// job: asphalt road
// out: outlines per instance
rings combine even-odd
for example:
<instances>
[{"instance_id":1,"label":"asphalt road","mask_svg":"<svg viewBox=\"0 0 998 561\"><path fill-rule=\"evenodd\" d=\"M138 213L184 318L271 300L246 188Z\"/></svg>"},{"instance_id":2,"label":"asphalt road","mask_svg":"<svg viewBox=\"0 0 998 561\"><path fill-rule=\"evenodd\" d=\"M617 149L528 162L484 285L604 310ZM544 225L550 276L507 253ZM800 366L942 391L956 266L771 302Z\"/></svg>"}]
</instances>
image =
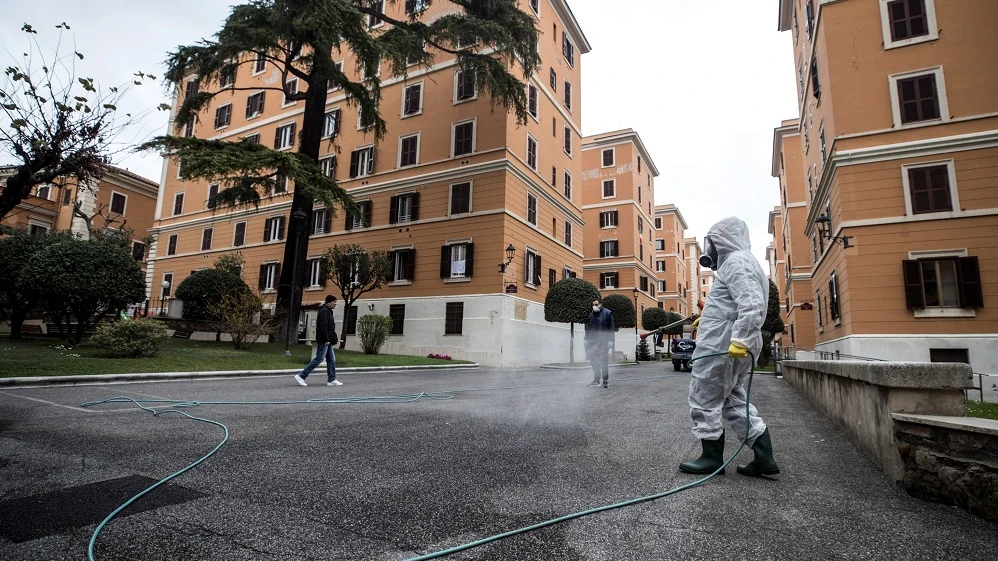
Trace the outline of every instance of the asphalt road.
<instances>
[{"instance_id":1,"label":"asphalt road","mask_svg":"<svg viewBox=\"0 0 998 561\"><path fill-rule=\"evenodd\" d=\"M207 401L287 401L334 396L369 396L466 389L448 400L385 404L202 405L185 412L224 423L232 433L228 444L204 463L150 494L108 525L95 545L98 560L404 560L566 514L667 490L696 479L678 472L677 462L695 456L700 447L690 434L686 396L688 377L662 363L614 369L609 389L586 387L589 371L479 369L475 371L343 374L344 387L327 388L317 376L308 388L299 387L290 376L41 388L11 388L0 391L0 555L3 560L83 560L96 523L136 489L170 474L210 451L221 439L222 429L173 414L156 416L121 403L81 409L82 402L119 396ZM578 519L452 555L445 559L521 560L874 559L994 559L998 546L998 526L954 508L913 499L890 482L835 425L819 415L784 380L761 374L751 396L771 428L776 456L784 474L770 481L729 473L673 496ZM728 433L728 454L736 448L735 435ZM751 451L743 451L740 463L751 460Z\"/></svg>"}]
</instances>

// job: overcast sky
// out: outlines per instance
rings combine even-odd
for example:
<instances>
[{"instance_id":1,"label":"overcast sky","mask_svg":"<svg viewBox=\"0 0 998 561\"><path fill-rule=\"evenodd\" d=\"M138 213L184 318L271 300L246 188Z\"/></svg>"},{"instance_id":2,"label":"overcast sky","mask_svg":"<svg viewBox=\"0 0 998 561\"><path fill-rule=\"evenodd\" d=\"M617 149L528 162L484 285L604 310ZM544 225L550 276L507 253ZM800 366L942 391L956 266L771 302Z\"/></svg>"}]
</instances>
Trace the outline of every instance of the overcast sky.
<instances>
[{"instance_id":1,"label":"overcast sky","mask_svg":"<svg viewBox=\"0 0 998 561\"><path fill-rule=\"evenodd\" d=\"M711 224L726 216L737 215L750 224L753 252L765 266L768 212L779 202L778 181L771 177L772 133L782 119L794 117L797 111L790 33L777 32L777 0L568 0L593 50L582 58L582 124L585 135L631 127L639 133L659 170L655 204L677 204L689 226L687 233L701 240ZM7 3L0 21L3 50L18 55L28 44L19 29L25 21L40 30L39 39L47 42L56 38L55 25L65 20L72 28L63 40L87 57L77 65L79 73L96 77L104 86L125 83L136 69L161 76L166 53L180 44L189 44L216 32L229 11L232 0L37 0ZM160 84L147 84L129 93L123 110L137 113L168 100ZM114 162L155 181L160 180L161 159L154 155L129 155ZM151 112L132 136L135 140L166 131L167 113ZM3 53L3 67L10 65L9 54Z\"/></svg>"}]
</instances>

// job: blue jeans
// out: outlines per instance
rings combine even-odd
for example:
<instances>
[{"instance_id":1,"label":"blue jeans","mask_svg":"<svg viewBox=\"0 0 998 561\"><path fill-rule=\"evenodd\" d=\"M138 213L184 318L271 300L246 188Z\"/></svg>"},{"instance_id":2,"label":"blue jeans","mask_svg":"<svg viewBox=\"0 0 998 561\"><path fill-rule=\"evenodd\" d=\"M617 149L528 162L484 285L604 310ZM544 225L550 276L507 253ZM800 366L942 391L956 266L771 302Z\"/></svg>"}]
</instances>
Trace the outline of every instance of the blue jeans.
<instances>
[{"instance_id":1,"label":"blue jeans","mask_svg":"<svg viewBox=\"0 0 998 561\"><path fill-rule=\"evenodd\" d=\"M332 344L328 343L323 343L318 347L315 358L312 359L299 375L303 379L307 378L310 373L325 359L327 364L327 382L331 382L336 379L335 368L336 363L335 359L335 355Z\"/></svg>"}]
</instances>

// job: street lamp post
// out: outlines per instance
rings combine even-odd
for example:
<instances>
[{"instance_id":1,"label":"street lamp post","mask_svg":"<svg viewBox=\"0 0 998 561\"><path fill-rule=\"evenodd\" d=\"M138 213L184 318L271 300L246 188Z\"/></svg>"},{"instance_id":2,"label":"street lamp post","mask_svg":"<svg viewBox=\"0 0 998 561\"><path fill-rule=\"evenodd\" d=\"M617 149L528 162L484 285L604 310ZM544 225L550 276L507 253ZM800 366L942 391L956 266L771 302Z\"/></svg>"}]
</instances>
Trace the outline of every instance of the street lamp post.
<instances>
[{"instance_id":1,"label":"street lamp post","mask_svg":"<svg viewBox=\"0 0 998 561\"><path fill-rule=\"evenodd\" d=\"M296 300L297 279L296 279L298 252L297 246L292 259L292 280L290 290L290 300L289 304L285 344L284 356L291 356L290 348L290 342L293 335L297 331L291 321L296 318L301 303ZM307 214L300 208L291 215L295 222L296 241L300 244L302 225L302 220L307 218Z\"/></svg>"},{"instance_id":2,"label":"street lamp post","mask_svg":"<svg viewBox=\"0 0 998 561\"><path fill-rule=\"evenodd\" d=\"M634 353L635 363L639 362L638 361L638 347L639 343L638 326L638 289L633 289L634 300L635 320L635 355Z\"/></svg>"}]
</instances>

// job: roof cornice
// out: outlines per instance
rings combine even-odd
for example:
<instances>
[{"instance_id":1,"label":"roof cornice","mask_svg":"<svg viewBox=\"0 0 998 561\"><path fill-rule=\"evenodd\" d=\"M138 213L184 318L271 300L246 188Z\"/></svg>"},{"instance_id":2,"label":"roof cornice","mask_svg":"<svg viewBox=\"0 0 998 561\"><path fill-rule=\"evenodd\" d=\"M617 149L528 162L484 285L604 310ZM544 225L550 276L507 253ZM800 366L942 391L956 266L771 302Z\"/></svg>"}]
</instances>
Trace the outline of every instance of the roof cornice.
<instances>
[{"instance_id":1,"label":"roof cornice","mask_svg":"<svg viewBox=\"0 0 998 561\"><path fill-rule=\"evenodd\" d=\"M563 26L569 33L582 54L589 53L592 49L571 9L565 0L552 0L552 6L563 22Z\"/></svg>"},{"instance_id":2,"label":"roof cornice","mask_svg":"<svg viewBox=\"0 0 998 561\"><path fill-rule=\"evenodd\" d=\"M658 169L637 132L630 129L625 129L599 135L594 135L583 138L582 145L582 151L629 142L633 143L637 148L639 152L645 160L649 169L654 177L658 177L659 173Z\"/></svg>"}]
</instances>

